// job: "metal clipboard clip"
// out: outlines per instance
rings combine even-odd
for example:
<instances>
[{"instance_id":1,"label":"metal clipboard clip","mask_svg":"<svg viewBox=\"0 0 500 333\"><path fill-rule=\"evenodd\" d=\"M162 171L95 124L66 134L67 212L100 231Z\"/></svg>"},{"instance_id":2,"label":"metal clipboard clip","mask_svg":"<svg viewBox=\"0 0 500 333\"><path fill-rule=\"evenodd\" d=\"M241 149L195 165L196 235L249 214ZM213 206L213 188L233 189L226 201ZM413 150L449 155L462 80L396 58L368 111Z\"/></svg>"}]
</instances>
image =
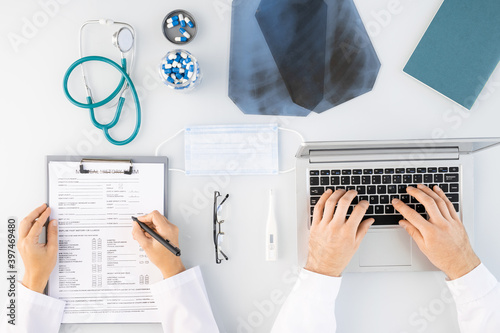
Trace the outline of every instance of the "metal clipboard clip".
<instances>
[{"instance_id":1,"label":"metal clipboard clip","mask_svg":"<svg viewBox=\"0 0 500 333\"><path fill-rule=\"evenodd\" d=\"M129 165L129 169L123 171L123 174L130 175L132 174L133 170L133 164L131 160L120 160L100 159L82 159L80 162L80 173L83 174L89 174L91 170L88 170L84 169L83 163L87 162L96 163L128 163Z\"/></svg>"}]
</instances>

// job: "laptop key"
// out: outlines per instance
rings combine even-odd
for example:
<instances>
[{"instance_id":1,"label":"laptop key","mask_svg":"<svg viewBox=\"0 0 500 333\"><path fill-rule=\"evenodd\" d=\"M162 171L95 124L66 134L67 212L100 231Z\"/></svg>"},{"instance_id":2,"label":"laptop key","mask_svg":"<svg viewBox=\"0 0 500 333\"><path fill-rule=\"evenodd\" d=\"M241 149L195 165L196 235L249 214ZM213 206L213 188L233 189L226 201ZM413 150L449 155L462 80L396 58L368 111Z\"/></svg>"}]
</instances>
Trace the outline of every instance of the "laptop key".
<instances>
[{"instance_id":1,"label":"laptop key","mask_svg":"<svg viewBox=\"0 0 500 333\"><path fill-rule=\"evenodd\" d=\"M456 212L459 212L459 204L457 203L453 203L453 205L455 209Z\"/></svg>"},{"instance_id":2,"label":"laptop key","mask_svg":"<svg viewBox=\"0 0 500 333\"><path fill-rule=\"evenodd\" d=\"M438 171L437 167L429 167L428 169L428 173L436 173Z\"/></svg>"},{"instance_id":3,"label":"laptop key","mask_svg":"<svg viewBox=\"0 0 500 333\"><path fill-rule=\"evenodd\" d=\"M378 185L377 188L377 193L380 194L385 194L387 193L387 189L386 185Z\"/></svg>"},{"instance_id":4,"label":"laptop key","mask_svg":"<svg viewBox=\"0 0 500 333\"><path fill-rule=\"evenodd\" d=\"M336 190L345 190L346 189L345 186L336 186L336 188L335 186Z\"/></svg>"},{"instance_id":5,"label":"laptop key","mask_svg":"<svg viewBox=\"0 0 500 333\"><path fill-rule=\"evenodd\" d=\"M415 210L419 213L425 213L425 207L421 204L416 204L416 208Z\"/></svg>"},{"instance_id":6,"label":"laptop key","mask_svg":"<svg viewBox=\"0 0 500 333\"><path fill-rule=\"evenodd\" d=\"M443 191L444 192L449 192L449 185L447 184L441 183L443 184L439 184L439 186Z\"/></svg>"},{"instance_id":7,"label":"laptop key","mask_svg":"<svg viewBox=\"0 0 500 333\"><path fill-rule=\"evenodd\" d=\"M372 176L372 184L381 184L381 176L379 175L376 175Z\"/></svg>"},{"instance_id":8,"label":"laptop key","mask_svg":"<svg viewBox=\"0 0 500 333\"><path fill-rule=\"evenodd\" d=\"M311 211L310 215L313 215L314 211L314 207L310 207L310 213Z\"/></svg>"},{"instance_id":9,"label":"laptop key","mask_svg":"<svg viewBox=\"0 0 500 333\"><path fill-rule=\"evenodd\" d=\"M339 170L331 170L331 175L340 175L341 173L341 171Z\"/></svg>"},{"instance_id":10,"label":"laptop key","mask_svg":"<svg viewBox=\"0 0 500 333\"><path fill-rule=\"evenodd\" d=\"M375 205L379 204L379 197L377 196L370 196L369 202L371 205Z\"/></svg>"},{"instance_id":11,"label":"laptop key","mask_svg":"<svg viewBox=\"0 0 500 333\"><path fill-rule=\"evenodd\" d=\"M382 205L376 205L374 208L375 214L384 214L384 206Z\"/></svg>"},{"instance_id":12,"label":"laptop key","mask_svg":"<svg viewBox=\"0 0 500 333\"><path fill-rule=\"evenodd\" d=\"M379 199L381 200L379 200L381 204L389 204L389 195L381 195Z\"/></svg>"},{"instance_id":13,"label":"laptop key","mask_svg":"<svg viewBox=\"0 0 500 333\"><path fill-rule=\"evenodd\" d=\"M407 174L403 175L403 183L409 184L407 183L412 183L412 175L405 175Z\"/></svg>"},{"instance_id":14,"label":"laptop key","mask_svg":"<svg viewBox=\"0 0 500 333\"><path fill-rule=\"evenodd\" d=\"M435 174L434 177L434 182L437 183L442 183L443 181L443 174Z\"/></svg>"},{"instance_id":15,"label":"laptop key","mask_svg":"<svg viewBox=\"0 0 500 333\"><path fill-rule=\"evenodd\" d=\"M320 180L320 184L324 186L330 185L330 177L321 177Z\"/></svg>"},{"instance_id":16,"label":"laptop key","mask_svg":"<svg viewBox=\"0 0 500 333\"><path fill-rule=\"evenodd\" d=\"M373 214L374 212L374 207L370 205L368 208L364 218L364 219L368 218L366 216L366 214Z\"/></svg>"},{"instance_id":17,"label":"laptop key","mask_svg":"<svg viewBox=\"0 0 500 333\"><path fill-rule=\"evenodd\" d=\"M397 193L397 189L396 185L388 185L387 188L387 193L391 194L393 193Z\"/></svg>"},{"instance_id":18,"label":"laptop key","mask_svg":"<svg viewBox=\"0 0 500 333\"><path fill-rule=\"evenodd\" d=\"M431 183L433 180L432 174L425 174L424 177L424 183Z\"/></svg>"},{"instance_id":19,"label":"laptop key","mask_svg":"<svg viewBox=\"0 0 500 333\"><path fill-rule=\"evenodd\" d=\"M373 169L364 169L363 172L363 174L371 174L369 175L373 174Z\"/></svg>"},{"instance_id":20,"label":"laptop key","mask_svg":"<svg viewBox=\"0 0 500 333\"><path fill-rule=\"evenodd\" d=\"M371 184L371 176L362 176L362 184L367 185Z\"/></svg>"},{"instance_id":21,"label":"laptop key","mask_svg":"<svg viewBox=\"0 0 500 333\"><path fill-rule=\"evenodd\" d=\"M402 183L402 176L400 175L393 175L393 183L398 184L398 183Z\"/></svg>"},{"instance_id":22,"label":"laptop key","mask_svg":"<svg viewBox=\"0 0 500 333\"><path fill-rule=\"evenodd\" d=\"M417 168L417 173L426 173L427 172L427 168Z\"/></svg>"},{"instance_id":23,"label":"laptop key","mask_svg":"<svg viewBox=\"0 0 500 333\"><path fill-rule=\"evenodd\" d=\"M414 168L406 168L406 173L410 173L412 174L416 173L416 169Z\"/></svg>"},{"instance_id":24,"label":"laptop key","mask_svg":"<svg viewBox=\"0 0 500 333\"><path fill-rule=\"evenodd\" d=\"M353 185L357 185L361 184L361 176L352 176L351 178L351 182Z\"/></svg>"},{"instance_id":25,"label":"laptop key","mask_svg":"<svg viewBox=\"0 0 500 333\"><path fill-rule=\"evenodd\" d=\"M405 168L396 168L396 173L400 174L405 173Z\"/></svg>"},{"instance_id":26,"label":"laptop key","mask_svg":"<svg viewBox=\"0 0 500 333\"><path fill-rule=\"evenodd\" d=\"M319 170L310 170L310 175L312 176L319 175Z\"/></svg>"},{"instance_id":27,"label":"laptop key","mask_svg":"<svg viewBox=\"0 0 500 333\"><path fill-rule=\"evenodd\" d=\"M376 194L376 186L370 185L371 186L367 186L367 194Z\"/></svg>"},{"instance_id":28,"label":"laptop key","mask_svg":"<svg viewBox=\"0 0 500 333\"><path fill-rule=\"evenodd\" d=\"M452 192L459 192L459 184L450 184L450 186L449 191Z\"/></svg>"},{"instance_id":29,"label":"laptop key","mask_svg":"<svg viewBox=\"0 0 500 333\"><path fill-rule=\"evenodd\" d=\"M384 170L382 169L374 169L374 174L383 174L384 172Z\"/></svg>"},{"instance_id":30,"label":"laptop key","mask_svg":"<svg viewBox=\"0 0 500 333\"><path fill-rule=\"evenodd\" d=\"M401 201L404 203L408 203L406 204L410 203L410 196L407 194L403 194L405 195L401 195Z\"/></svg>"},{"instance_id":31,"label":"laptop key","mask_svg":"<svg viewBox=\"0 0 500 333\"><path fill-rule=\"evenodd\" d=\"M449 170L449 172L459 172L459 167L450 167Z\"/></svg>"},{"instance_id":32,"label":"laptop key","mask_svg":"<svg viewBox=\"0 0 500 333\"><path fill-rule=\"evenodd\" d=\"M366 186L357 186L356 189L358 193L358 195L362 195L366 193Z\"/></svg>"},{"instance_id":33,"label":"laptop key","mask_svg":"<svg viewBox=\"0 0 500 333\"><path fill-rule=\"evenodd\" d=\"M357 196L355 197L354 197L351 203L351 204L355 205L358 204L359 200L359 197Z\"/></svg>"},{"instance_id":34,"label":"laptop key","mask_svg":"<svg viewBox=\"0 0 500 333\"><path fill-rule=\"evenodd\" d=\"M376 219L373 225L398 225L399 221L404 218L400 215L365 215L364 219L372 218Z\"/></svg>"},{"instance_id":35,"label":"laptop key","mask_svg":"<svg viewBox=\"0 0 500 333\"><path fill-rule=\"evenodd\" d=\"M353 174L357 175L361 175L363 173L362 170L363 169L354 169L353 172Z\"/></svg>"},{"instance_id":36,"label":"laptop key","mask_svg":"<svg viewBox=\"0 0 500 333\"><path fill-rule=\"evenodd\" d=\"M453 203L459 202L459 195L455 193L449 193L445 195L447 196L447 198Z\"/></svg>"},{"instance_id":37,"label":"laptop key","mask_svg":"<svg viewBox=\"0 0 500 333\"><path fill-rule=\"evenodd\" d=\"M316 204L319 200L320 197L310 197L310 203L312 206L316 205Z\"/></svg>"},{"instance_id":38,"label":"laptop key","mask_svg":"<svg viewBox=\"0 0 500 333\"><path fill-rule=\"evenodd\" d=\"M413 175L413 182L416 183L422 183L423 179L423 176L420 174L417 174Z\"/></svg>"},{"instance_id":39,"label":"laptop key","mask_svg":"<svg viewBox=\"0 0 500 333\"><path fill-rule=\"evenodd\" d=\"M346 191L355 190L355 186L346 186Z\"/></svg>"},{"instance_id":40,"label":"laptop key","mask_svg":"<svg viewBox=\"0 0 500 333\"><path fill-rule=\"evenodd\" d=\"M415 198L416 197L410 196L410 197L410 203L415 203L416 204L420 202Z\"/></svg>"},{"instance_id":41,"label":"laptop key","mask_svg":"<svg viewBox=\"0 0 500 333\"><path fill-rule=\"evenodd\" d=\"M321 175L330 175L330 170L321 170Z\"/></svg>"},{"instance_id":42,"label":"laptop key","mask_svg":"<svg viewBox=\"0 0 500 333\"><path fill-rule=\"evenodd\" d=\"M325 190L324 187L311 187L310 190L310 195L321 195L323 194Z\"/></svg>"},{"instance_id":43,"label":"laptop key","mask_svg":"<svg viewBox=\"0 0 500 333\"><path fill-rule=\"evenodd\" d=\"M360 201L367 201L369 200L369 196L365 195L360 195L359 198Z\"/></svg>"},{"instance_id":44,"label":"laptop key","mask_svg":"<svg viewBox=\"0 0 500 333\"><path fill-rule=\"evenodd\" d=\"M311 177L310 180L310 185L312 186L319 185L319 177Z\"/></svg>"},{"instance_id":45,"label":"laptop key","mask_svg":"<svg viewBox=\"0 0 500 333\"><path fill-rule=\"evenodd\" d=\"M385 174L393 174L395 173L395 169L391 168L387 168L383 171L385 171Z\"/></svg>"},{"instance_id":46,"label":"laptop key","mask_svg":"<svg viewBox=\"0 0 500 333\"><path fill-rule=\"evenodd\" d=\"M398 185L398 192L399 194L404 193L406 193L406 190L407 186L405 185Z\"/></svg>"},{"instance_id":47,"label":"laptop key","mask_svg":"<svg viewBox=\"0 0 500 333\"><path fill-rule=\"evenodd\" d=\"M385 208L385 214L393 214L395 211L393 206L391 205L386 205Z\"/></svg>"},{"instance_id":48,"label":"laptop key","mask_svg":"<svg viewBox=\"0 0 500 333\"><path fill-rule=\"evenodd\" d=\"M342 176L341 179L341 184L344 185L350 185L350 177L348 176Z\"/></svg>"},{"instance_id":49,"label":"laptop key","mask_svg":"<svg viewBox=\"0 0 500 333\"><path fill-rule=\"evenodd\" d=\"M400 199L400 196L398 195L391 195L390 197L390 201L391 203L393 199Z\"/></svg>"},{"instance_id":50,"label":"laptop key","mask_svg":"<svg viewBox=\"0 0 500 333\"><path fill-rule=\"evenodd\" d=\"M342 170L342 175L351 175L352 171L350 170Z\"/></svg>"},{"instance_id":51,"label":"laptop key","mask_svg":"<svg viewBox=\"0 0 500 333\"><path fill-rule=\"evenodd\" d=\"M445 177L445 182L449 182L447 183L454 182L458 182L459 180L459 174L457 173L455 174L446 174Z\"/></svg>"},{"instance_id":52,"label":"laptop key","mask_svg":"<svg viewBox=\"0 0 500 333\"><path fill-rule=\"evenodd\" d=\"M389 175L383 175L382 178L382 183L385 184L390 184L391 182L392 177Z\"/></svg>"},{"instance_id":53,"label":"laptop key","mask_svg":"<svg viewBox=\"0 0 500 333\"><path fill-rule=\"evenodd\" d=\"M330 179L331 181L331 185L339 185L340 183L340 177L338 176L329 177L332 179Z\"/></svg>"},{"instance_id":54,"label":"laptop key","mask_svg":"<svg viewBox=\"0 0 500 333\"><path fill-rule=\"evenodd\" d=\"M438 170L438 172L443 173L444 173L448 172L448 168L446 167L439 167Z\"/></svg>"},{"instance_id":55,"label":"laptop key","mask_svg":"<svg viewBox=\"0 0 500 333\"><path fill-rule=\"evenodd\" d=\"M327 186L325 189L325 191L329 190L329 189L333 192L335 192L335 187L333 186Z\"/></svg>"}]
</instances>

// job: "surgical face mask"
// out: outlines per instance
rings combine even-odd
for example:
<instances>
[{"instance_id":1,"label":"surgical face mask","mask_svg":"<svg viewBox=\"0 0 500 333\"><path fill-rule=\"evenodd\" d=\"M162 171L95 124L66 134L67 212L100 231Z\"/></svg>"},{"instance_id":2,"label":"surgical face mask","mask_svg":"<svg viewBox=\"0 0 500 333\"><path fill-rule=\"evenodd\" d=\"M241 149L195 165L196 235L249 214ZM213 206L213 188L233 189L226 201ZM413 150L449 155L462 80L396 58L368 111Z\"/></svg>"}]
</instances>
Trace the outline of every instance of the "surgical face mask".
<instances>
[{"instance_id":1,"label":"surgical face mask","mask_svg":"<svg viewBox=\"0 0 500 333\"><path fill-rule=\"evenodd\" d=\"M254 175L279 174L278 155L278 124L269 125L233 125L211 126L189 127L185 129L185 171L187 175L218 175L222 174L239 175Z\"/></svg>"}]
</instances>

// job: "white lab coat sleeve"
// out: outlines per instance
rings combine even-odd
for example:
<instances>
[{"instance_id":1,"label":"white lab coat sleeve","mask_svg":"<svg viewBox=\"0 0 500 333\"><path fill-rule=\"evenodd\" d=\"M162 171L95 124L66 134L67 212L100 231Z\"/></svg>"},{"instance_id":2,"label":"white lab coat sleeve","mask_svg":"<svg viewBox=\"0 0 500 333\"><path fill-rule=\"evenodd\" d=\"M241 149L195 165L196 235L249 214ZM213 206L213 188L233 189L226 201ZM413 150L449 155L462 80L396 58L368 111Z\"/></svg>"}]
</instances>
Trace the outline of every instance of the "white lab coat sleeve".
<instances>
[{"instance_id":1,"label":"white lab coat sleeve","mask_svg":"<svg viewBox=\"0 0 500 333\"><path fill-rule=\"evenodd\" d=\"M6 317L4 313L0 322L0 332L15 333L55 333L59 332L65 306L65 302L31 290L27 288L18 281L17 286L16 315L15 318L15 326L8 322L12 318Z\"/></svg>"},{"instance_id":2,"label":"white lab coat sleeve","mask_svg":"<svg viewBox=\"0 0 500 333\"><path fill-rule=\"evenodd\" d=\"M482 263L478 267L466 275L458 279L446 282L454 298L457 307L459 326L462 333L493 332L500 332L500 285L496 279Z\"/></svg>"},{"instance_id":3,"label":"white lab coat sleeve","mask_svg":"<svg viewBox=\"0 0 500 333\"><path fill-rule=\"evenodd\" d=\"M338 277L332 277L315 273L302 268L298 279L291 292L281 309L273 326L272 333L316 332L317 333L330 332L336 332L335 303L340 287L342 278Z\"/></svg>"},{"instance_id":4,"label":"white lab coat sleeve","mask_svg":"<svg viewBox=\"0 0 500 333\"><path fill-rule=\"evenodd\" d=\"M214 318L204 283L200 268L197 266L155 284L151 286L151 290L155 299L164 333L188 333L201 332L205 333L220 332Z\"/></svg>"}]
</instances>

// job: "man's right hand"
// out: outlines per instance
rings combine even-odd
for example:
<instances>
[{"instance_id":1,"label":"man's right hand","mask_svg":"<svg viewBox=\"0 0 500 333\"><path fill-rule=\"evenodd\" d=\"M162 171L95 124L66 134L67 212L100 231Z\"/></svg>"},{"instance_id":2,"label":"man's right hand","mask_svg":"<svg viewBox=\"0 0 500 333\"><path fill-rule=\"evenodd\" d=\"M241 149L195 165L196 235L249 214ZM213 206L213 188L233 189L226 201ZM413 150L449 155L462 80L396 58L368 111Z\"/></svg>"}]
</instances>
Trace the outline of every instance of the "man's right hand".
<instances>
[{"instance_id":1,"label":"man's right hand","mask_svg":"<svg viewBox=\"0 0 500 333\"><path fill-rule=\"evenodd\" d=\"M418 188L410 187L407 188L407 193L416 198L420 203L424 205L429 216L429 220L425 220L421 215L401 201L396 199L391 202L396 210L402 214L405 219L400 221L400 225L406 230L415 241L420 249L429 259L435 266L441 270L452 280L456 279L467 274L475 268L480 265L481 261L474 252L469 241L466 231L458 215L453 206L439 186L434 186L434 191L423 185L419 184Z\"/></svg>"},{"instance_id":2,"label":"man's right hand","mask_svg":"<svg viewBox=\"0 0 500 333\"><path fill-rule=\"evenodd\" d=\"M133 237L139 244L143 248L151 262L157 266L162 273L164 278L166 279L186 270L180 258L176 256L142 229L137 222L133 222ZM171 223L161 214L157 211L154 211L146 216L137 217L140 221L145 223L152 229L165 239L168 239L174 246L178 247L178 236L179 232L178 227Z\"/></svg>"}]
</instances>

